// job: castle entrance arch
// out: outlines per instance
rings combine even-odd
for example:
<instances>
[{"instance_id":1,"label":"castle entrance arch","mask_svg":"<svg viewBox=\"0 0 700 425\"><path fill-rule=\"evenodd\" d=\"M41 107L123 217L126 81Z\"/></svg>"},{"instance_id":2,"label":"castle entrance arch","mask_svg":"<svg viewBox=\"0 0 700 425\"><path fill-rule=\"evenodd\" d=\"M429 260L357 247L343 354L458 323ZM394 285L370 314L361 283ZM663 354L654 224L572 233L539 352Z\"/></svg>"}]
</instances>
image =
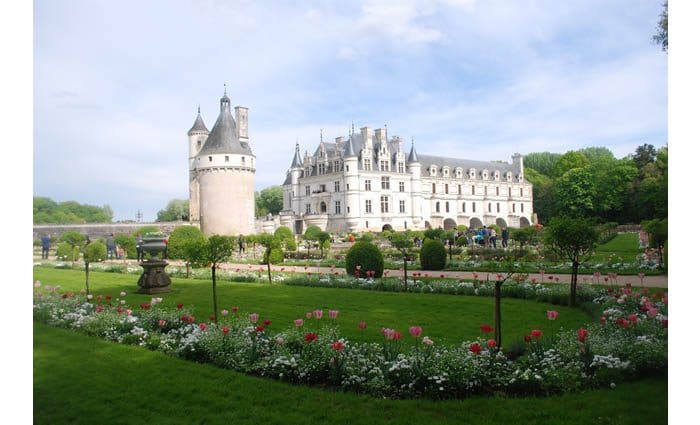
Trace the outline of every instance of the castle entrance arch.
<instances>
[{"instance_id":1,"label":"castle entrance arch","mask_svg":"<svg viewBox=\"0 0 700 425\"><path fill-rule=\"evenodd\" d=\"M384 224L382 228L382 231L386 231L387 230L392 231L393 229L391 225L389 224Z\"/></svg>"},{"instance_id":2,"label":"castle entrance arch","mask_svg":"<svg viewBox=\"0 0 700 425\"><path fill-rule=\"evenodd\" d=\"M453 230L456 226L456 223L454 219L448 218L444 220L443 225L444 230L449 231L449 230Z\"/></svg>"},{"instance_id":3,"label":"castle entrance arch","mask_svg":"<svg viewBox=\"0 0 700 425\"><path fill-rule=\"evenodd\" d=\"M530 221L525 217L520 217L520 228L522 228L530 226Z\"/></svg>"},{"instance_id":4,"label":"castle entrance arch","mask_svg":"<svg viewBox=\"0 0 700 425\"><path fill-rule=\"evenodd\" d=\"M496 223L499 227L500 228L502 229L507 227L507 225L506 221L502 218L497 218Z\"/></svg>"},{"instance_id":5,"label":"castle entrance arch","mask_svg":"<svg viewBox=\"0 0 700 425\"><path fill-rule=\"evenodd\" d=\"M483 223L482 222L479 218L475 217L472 217L469 222L469 226L473 229L480 229L483 227Z\"/></svg>"}]
</instances>

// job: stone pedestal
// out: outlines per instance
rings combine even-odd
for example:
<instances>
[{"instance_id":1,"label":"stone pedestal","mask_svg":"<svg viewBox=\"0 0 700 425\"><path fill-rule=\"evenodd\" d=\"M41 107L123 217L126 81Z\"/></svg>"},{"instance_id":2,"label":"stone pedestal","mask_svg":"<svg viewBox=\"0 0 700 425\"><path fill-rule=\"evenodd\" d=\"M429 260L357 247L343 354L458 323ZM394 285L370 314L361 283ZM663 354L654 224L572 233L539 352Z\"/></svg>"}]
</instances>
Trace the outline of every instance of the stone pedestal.
<instances>
[{"instance_id":1,"label":"stone pedestal","mask_svg":"<svg viewBox=\"0 0 700 425\"><path fill-rule=\"evenodd\" d=\"M162 260L151 260L140 263L140 265L144 270L138 281L139 288L137 292L143 294L154 294L167 292L171 292L170 283L171 285L171 280L168 274L164 270L168 263Z\"/></svg>"}]
</instances>

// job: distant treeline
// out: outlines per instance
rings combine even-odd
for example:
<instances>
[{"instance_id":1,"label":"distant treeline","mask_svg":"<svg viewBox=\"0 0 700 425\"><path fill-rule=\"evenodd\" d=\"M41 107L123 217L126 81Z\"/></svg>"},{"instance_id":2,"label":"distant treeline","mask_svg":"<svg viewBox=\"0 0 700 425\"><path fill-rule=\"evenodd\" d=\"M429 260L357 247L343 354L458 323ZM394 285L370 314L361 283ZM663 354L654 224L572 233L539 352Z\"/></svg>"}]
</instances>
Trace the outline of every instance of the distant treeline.
<instances>
[{"instance_id":1,"label":"distant treeline","mask_svg":"<svg viewBox=\"0 0 700 425\"><path fill-rule=\"evenodd\" d=\"M57 202L47 197L34 197L33 208L33 224L73 224L96 223L111 223L113 218L113 212L110 206L106 205L101 207L83 204L73 201Z\"/></svg>"},{"instance_id":2,"label":"distant treeline","mask_svg":"<svg viewBox=\"0 0 700 425\"><path fill-rule=\"evenodd\" d=\"M666 146L656 150L652 145L644 144L636 149L635 153L617 160L609 149L602 147L591 147L559 154L546 152L531 153L524 157L525 175L526 179L533 184L534 208L540 222L546 223L552 217L563 215L595 218L600 222L639 223L644 220L667 217L668 181L668 150Z\"/></svg>"}]
</instances>

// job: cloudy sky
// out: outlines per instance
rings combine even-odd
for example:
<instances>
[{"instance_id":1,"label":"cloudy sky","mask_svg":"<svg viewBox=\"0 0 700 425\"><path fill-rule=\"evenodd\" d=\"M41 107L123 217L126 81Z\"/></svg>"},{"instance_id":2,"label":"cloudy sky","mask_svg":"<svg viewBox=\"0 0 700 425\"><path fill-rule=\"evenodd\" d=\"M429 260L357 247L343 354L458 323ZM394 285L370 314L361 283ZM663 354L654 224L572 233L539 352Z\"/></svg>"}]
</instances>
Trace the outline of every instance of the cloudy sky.
<instances>
[{"instance_id":1,"label":"cloudy sky","mask_svg":"<svg viewBox=\"0 0 700 425\"><path fill-rule=\"evenodd\" d=\"M171 198L187 198L187 131L194 121L198 104L210 130L216 117L225 82L233 104L250 107L250 137L257 161L256 189L282 183L297 139L304 150L314 151L322 128L325 140L347 135L349 126L388 127L389 134L415 140L418 152L484 160L509 160L513 152L562 152L587 146L606 146L621 158L644 142L660 146L667 142L667 55L651 42L662 0L636 1L615 0L555 1L418 0L310 1L226 1L222 0L122 1L37 0L35 4L34 95L34 195L113 207L116 219L133 219L138 209L151 221Z\"/></svg>"}]
</instances>

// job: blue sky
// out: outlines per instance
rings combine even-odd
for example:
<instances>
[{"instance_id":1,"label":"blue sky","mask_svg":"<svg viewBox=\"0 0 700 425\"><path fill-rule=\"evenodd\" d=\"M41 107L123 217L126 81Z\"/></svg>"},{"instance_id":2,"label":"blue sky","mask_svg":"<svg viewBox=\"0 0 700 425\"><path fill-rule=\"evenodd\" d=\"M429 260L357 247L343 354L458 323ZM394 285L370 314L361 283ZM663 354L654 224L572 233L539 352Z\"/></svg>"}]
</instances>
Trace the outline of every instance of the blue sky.
<instances>
[{"instance_id":1,"label":"blue sky","mask_svg":"<svg viewBox=\"0 0 700 425\"><path fill-rule=\"evenodd\" d=\"M482 0L317 2L245 1L35 1L34 96L34 195L99 205L110 204L117 219L132 219L139 209L149 221L172 198L187 198L187 131L193 123L199 103L209 129L215 120L224 82L234 105L249 106L251 143L257 159L256 189L283 182L297 138L303 150L315 150L321 128L327 141L347 134L350 123L375 128L387 125L389 134L415 140L418 152L484 160L509 160L513 152L562 152L587 146L606 146L621 158L643 142L661 146L667 142L667 55L651 42L662 1L585 1L486 1Z\"/></svg>"}]
</instances>

